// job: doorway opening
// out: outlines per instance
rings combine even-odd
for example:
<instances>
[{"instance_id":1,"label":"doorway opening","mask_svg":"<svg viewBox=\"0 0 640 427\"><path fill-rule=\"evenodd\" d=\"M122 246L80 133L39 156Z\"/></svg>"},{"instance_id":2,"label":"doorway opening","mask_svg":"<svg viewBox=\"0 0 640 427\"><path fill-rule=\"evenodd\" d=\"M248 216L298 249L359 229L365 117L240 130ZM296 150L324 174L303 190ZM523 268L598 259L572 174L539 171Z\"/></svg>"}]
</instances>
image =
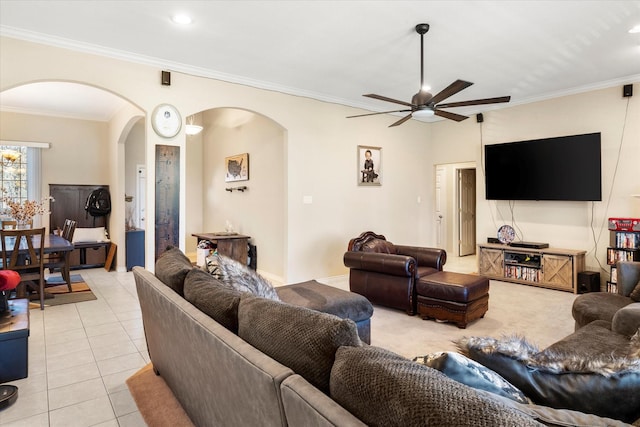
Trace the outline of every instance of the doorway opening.
<instances>
[{"instance_id":1,"label":"doorway opening","mask_svg":"<svg viewBox=\"0 0 640 427\"><path fill-rule=\"evenodd\" d=\"M435 165L435 174L434 233L438 247L444 248L450 256L448 261L455 257L464 257L475 255L476 251L476 166L475 162L457 163Z\"/></svg>"}]
</instances>

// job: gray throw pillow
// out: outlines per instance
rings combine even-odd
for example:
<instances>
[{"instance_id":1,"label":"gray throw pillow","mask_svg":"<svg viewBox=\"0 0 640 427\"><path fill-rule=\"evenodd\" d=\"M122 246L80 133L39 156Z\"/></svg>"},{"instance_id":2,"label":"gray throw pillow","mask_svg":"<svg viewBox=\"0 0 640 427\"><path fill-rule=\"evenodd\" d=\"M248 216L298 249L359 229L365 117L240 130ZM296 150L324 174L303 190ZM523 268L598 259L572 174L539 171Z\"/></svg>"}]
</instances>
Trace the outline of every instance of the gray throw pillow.
<instances>
[{"instance_id":1,"label":"gray throw pillow","mask_svg":"<svg viewBox=\"0 0 640 427\"><path fill-rule=\"evenodd\" d=\"M348 319L341 319L335 316L305 308L291 305L285 303L243 294L240 302L238 314L238 335L245 341L277 361L290 368L317 388L326 393L329 391L329 379L337 348L343 346L361 346L355 323Z\"/></svg>"},{"instance_id":2,"label":"gray throw pillow","mask_svg":"<svg viewBox=\"0 0 640 427\"><path fill-rule=\"evenodd\" d=\"M184 282L184 293L185 299L214 320L231 331L237 334L238 326L238 309L241 293L235 290L227 288L211 275L200 269L194 268L187 275Z\"/></svg>"},{"instance_id":3,"label":"gray throw pillow","mask_svg":"<svg viewBox=\"0 0 640 427\"><path fill-rule=\"evenodd\" d=\"M213 255L217 260L217 267L214 273L218 278L222 282L236 290L242 292L248 292L254 295L274 300L279 300L279 297L272 284L258 274L241 263L220 254ZM210 264L213 265L213 259Z\"/></svg>"},{"instance_id":4,"label":"gray throw pillow","mask_svg":"<svg viewBox=\"0 0 640 427\"><path fill-rule=\"evenodd\" d=\"M187 274L193 267L191 262L178 247L168 247L166 251L159 257L155 264L155 276L161 281L182 296L184 296L183 288L184 286L184 280Z\"/></svg>"},{"instance_id":5,"label":"gray throw pillow","mask_svg":"<svg viewBox=\"0 0 640 427\"><path fill-rule=\"evenodd\" d=\"M453 352L438 352L423 356L414 358L414 361L425 365L444 373L447 377L476 389L483 390L508 398L520 403L529 404L530 400L518 389L507 381L497 373L474 361L460 354Z\"/></svg>"},{"instance_id":6,"label":"gray throw pillow","mask_svg":"<svg viewBox=\"0 0 640 427\"><path fill-rule=\"evenodd\" d=\"M335 363L331 372L330 388L331 398L366 424L372 426L447 426L466 427L489 426L541 426L530 417L493 400L488 399L478 391L448 378L439 371L414 362L384 349L372 346L363 347L342 347L337 350Z\"/></svg>"},{"instance_id":7,"label":"gray throw pillow","mask_svg":"<svg viewBox=\"0 0 640 427\"><path fill-rule=\"evenodd\" d=\"M456 342L461 351L469 357L496 372L525 393L534 403L555 408L564 408L620 420L630 423L640 418L640 360L636 358L614 357L588 358L547 350L538 352L536 347L519 337L507 337L500 340L486 337L467 337Z\"/></svg>"}]
</instances>

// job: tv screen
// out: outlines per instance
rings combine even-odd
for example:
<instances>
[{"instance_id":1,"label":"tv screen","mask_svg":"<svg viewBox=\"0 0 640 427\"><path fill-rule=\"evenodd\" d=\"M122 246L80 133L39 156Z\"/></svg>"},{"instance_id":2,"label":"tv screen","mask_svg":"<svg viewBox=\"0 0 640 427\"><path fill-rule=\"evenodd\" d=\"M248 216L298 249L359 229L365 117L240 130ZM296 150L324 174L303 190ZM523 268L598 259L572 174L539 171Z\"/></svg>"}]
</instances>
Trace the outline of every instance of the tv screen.
<instances>
[{"instance_id":1,"label":"tv screen","mask_svg":"<svg viewBox=\"0 0 640 427\"><path fill-rule=\"evenodd\" d=\"M575 201L602 201L601 178L601 133L591 133L580 135L568 136L490 145L485 146L485 172L486 198L490 200L552 200Z\"/></svg>"}]
</instances>

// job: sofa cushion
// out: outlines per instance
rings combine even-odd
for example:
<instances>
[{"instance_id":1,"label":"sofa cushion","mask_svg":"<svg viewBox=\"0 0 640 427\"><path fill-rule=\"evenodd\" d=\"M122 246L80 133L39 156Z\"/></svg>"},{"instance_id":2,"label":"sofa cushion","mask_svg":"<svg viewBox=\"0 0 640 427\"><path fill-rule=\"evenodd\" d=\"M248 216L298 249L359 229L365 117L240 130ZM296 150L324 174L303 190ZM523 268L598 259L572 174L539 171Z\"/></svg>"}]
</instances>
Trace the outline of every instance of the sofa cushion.
<instances>
[{"instance_id":1,"label":"sofa cushion","mask_svg":"<svg viewBox=\"0 0 640 427\"><path fill-rule=\"evenodd\" d=\"M228 257L218 254L213 255L217 260L217 268L212 270L214 275L222 282L232 288L240 292L248 292L254 295L275 300L279 300L279 296L274 289L272 284L254 271L250 269L245 265ZM207 262L208 268L213 268L213 262Z\"/></svg>"},{"instance_id":2,"label":"sofa cushion","mask_svg":"<svg viewBox=\"0 0 640 427\"><path fill-rule=\"evenodd\" d=\"M382 239L371 239L362 245L361 250L364 252L370 252L391 254L395 254L396 252L394 245L392 243Z\"/></svg>"},{"instance_id":3,"label":"sofa cushion","mask_svg":"<svg viewBox=\"0 0 640 427\"><path fill-rule=\"evenodd\" d=\"M372 346L364 347L342 347L337 351L330 382L331 397L342 406L368 425L381 426L540 426L533 419L498 402L488 399L475 390L451 379L436 370L414 362L384 349Z\"/></svg>"},{"instance_id":4,"label":"sofa cushion","mask_svg":"<svg viewBox=\"0 0 640 427\"><path fill-rule=\"evenodd\" d=\"M525 393L534 403L555 408L564 408L621 420L627 422L632 422L640 417L640 359L620 357L585 357L547 350L539 352L537 348L520 337L507 337L499 340L492 338L468 337L458 341L459 348L473 359L496 372Z\"/></svg>"},{"instance_id":5,"label":"sofa cushion","mask_svg":"<svg viewBox=\"0 0 640 427\"><path fill-rule=\"evenodd\" d=\"M303 377L313 385L325 393L329 393L329 378L337 348L341 346L361 346L355 323L351 320L339 318L335 316L305 308L291 305L285 303L243 294L240 301L238 315L238 335L243 339L272 358L290 368Z\"/></svg>"},{"instance_id":6,"label":"sofa cushion","mask_svg":"<svg viewBox=\"0 0 640 427\"><path fill-rule=\"evenodd\" d=\"M231 331L237 334L238 326L238 309L241 293L233 289L228 288L208 273L200 269L194 268L186 275L184 283L184 298L200 310Z\"/></svg>"},{"instance_id":7,"label":"sofa cushion","mask_svg":"<svg viewBox=\"0 0 640 427\"><path fill-rule=\"evenodd\" d=\"M474 361L460 354L453 352L438 352L424 356L413 358L416 362L440 371L448 377L456 381L469 386L477 390L483 390L500 395L526 405L531 401L518 389L507 381L497 373Z\"/></svg>"},{"instance_id":8,"label":"sofa cushion","mask_svg":"<svg viewBox=\"0 0 640 427\"><path fill-rule=\"evenodd\" d=\"M155 274L158 279L182 296L184 296L183 288L184 286L184 280L187 274L193 267L191 262L178 247L168 247L166 251L159 257L155 264Z\"/></svg>"}]
</instances>

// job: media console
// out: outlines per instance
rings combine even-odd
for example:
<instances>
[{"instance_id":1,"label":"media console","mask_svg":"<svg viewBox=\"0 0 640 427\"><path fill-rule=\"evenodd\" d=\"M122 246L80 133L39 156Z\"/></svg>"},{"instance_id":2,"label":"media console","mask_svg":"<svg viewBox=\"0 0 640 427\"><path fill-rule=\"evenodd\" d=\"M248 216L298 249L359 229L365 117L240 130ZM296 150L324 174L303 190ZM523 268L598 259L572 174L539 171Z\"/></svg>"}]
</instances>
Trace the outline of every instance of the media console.
<instances>
[{"instance_id":1,"label":"media console","mask_svg":"<svg viewBox=\"0 0 640 427\"><path fill-rule=\"evenodd\" d=\"M578 289L578 273L584 271L586 251L554 248L533 248L517 247L500 244L486 243L488 244L479 244L478 259L478 268L479 274L492 279L536 286L577 293Z\"/></svg>"}]
</instances>

